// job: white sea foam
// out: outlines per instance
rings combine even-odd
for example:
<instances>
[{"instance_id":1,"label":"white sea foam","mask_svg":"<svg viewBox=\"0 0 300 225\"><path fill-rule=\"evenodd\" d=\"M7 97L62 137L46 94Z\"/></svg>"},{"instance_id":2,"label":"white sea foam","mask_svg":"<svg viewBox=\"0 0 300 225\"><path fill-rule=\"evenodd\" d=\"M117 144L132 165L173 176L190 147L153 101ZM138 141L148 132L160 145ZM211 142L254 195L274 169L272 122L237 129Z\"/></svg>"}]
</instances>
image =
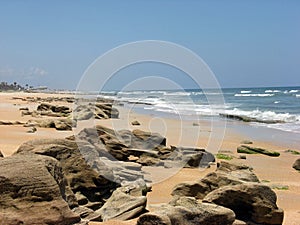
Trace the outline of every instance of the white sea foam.
<instances>
[{"instance_id":1,"label":"white sea foam","mask_svg":"<svg viewBox=\"0 0 300 225\"><path fill-rule=\"evenodd\" d=\"M243 90L239 92L242 94L247 94L253 92L250 90Z\"/></svg>"},{"instance_id":2,"label":"white sea foam","mask_svg":"<svg viewBox=\"0 0 300 225\"><path fill-rule=\"evenodd\" d=\"M295 122L300 122L300 115L296 115L287 113L278 113L271 111L259 111L261 110L246 111L235 108L236 109L230 110L226 110L227 115L228 114L244 116L252 117L257 119L264 120L270 120L277 121L277 120L286 122L290 123Z\"/></svg>"},{"instance_id":3,"label":"white sea foam","mask_svg":"<svg viewBox=\"0 0 300 225\"><path fill-rule=\"evenodd\" d=\"M296 94L296 98L300 98L300 94Z\"/></svg>"},{"instance_id":4,"label":"white sea foam","mask_svg":"<svg viewBox=\"0 0 300 225\"><path fill-rule=\"evenodd\" d=\"M282 91L278 90L265 90L265 93L280 93Z\"/></svg>"},{"instance_id":5,"label":"white sea foam","mask_svg":"<svg viewBox=\"0 0 300 225\"><path fill-rule=\"evenodd\" d=\"M290 90L289 93L298 93L300 91L298 90Z\"/></svg>"},{"instance_id":6,"label":"white sea foam","mask_svg":"<svg viewBox=\"0 0 300 225\"><path fill-rule=\"evenodd\" d=\"M275 95L273 94L236 94L233 96L240 97L271 97Z\"/></svg>"}]
</instances>

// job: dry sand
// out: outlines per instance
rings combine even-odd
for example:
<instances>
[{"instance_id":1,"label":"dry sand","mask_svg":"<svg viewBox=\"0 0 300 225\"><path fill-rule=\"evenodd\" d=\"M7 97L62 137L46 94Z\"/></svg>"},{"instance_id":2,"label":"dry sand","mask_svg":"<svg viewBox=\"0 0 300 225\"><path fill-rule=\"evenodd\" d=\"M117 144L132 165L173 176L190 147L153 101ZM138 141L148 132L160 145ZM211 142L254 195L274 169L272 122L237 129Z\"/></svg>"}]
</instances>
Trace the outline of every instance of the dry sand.
<instances>
[{"instance_id":1,"label":"dry sand","mask_svg":"<svg viewBox=\"0 0 300 225\"><path fill-rule=\"evenodd\" d=\"M146 130L159 133L167 137L167 145L186 146L197 146L203 148L215 153L220 149L230 151L237 157L236 150L241 141L249 138L236 133L232 130L226 129L225 135L222 133L224 124L220 123L216 123L212 129L210 121L182 121L173 119L160 118L156 118L151 115L141 115L119 107L120 113L120 119L115 119L96 121L99 124L117 129L137 129ZM295 170L291 167L293 163L299 156L283 152L290 147L285 145L279 146L271 143L252 140L255 146L263 147L281 152L281 156L277 158L273 158L261 155L248 155L246 160L233 159L252 166L260 179L271 185L287 185L289 190L274 190L278 197L278 206L284 209L285 215L283 225L300 225L300 173ZM46 129L38 128L37 133L25 133L29 129L19 125L0 125L0 150L5 156L9 156L15 152L19 145L28 140L39 138L62 138L72 135L73 131L57 131L54 129ZM180 182L193 181L200 179L207 173L214 169L214 167L206 170L192 169L183 169L179 171L172 177L163 177L161 182L153 184L152 192L148 193L148 209L154 209L157 204L166 203L171 199L171 192L173 187ZM33 97L62 96L62 94L23 93L0 93L0 120L5 121L18 121L25 122L29 119L33 119L29 116L21 117L20 107L28 107L33 110L38 103L29 103L18 99L13 101L11 97L22 97L31 96ZM99 224L115 225L118 224L135 224L136 220L123 222L117 221L113 221L102 223L89 223L94 225ZM132 126L131 121L137 120L142 124L139 126ZM163 176L160 171L156 171L155 175L159 176ZM199 123L199 126L193 125L193 122ZM65 104L67 103L57 102L55 104Z\"/></svg>"}]
</instances>

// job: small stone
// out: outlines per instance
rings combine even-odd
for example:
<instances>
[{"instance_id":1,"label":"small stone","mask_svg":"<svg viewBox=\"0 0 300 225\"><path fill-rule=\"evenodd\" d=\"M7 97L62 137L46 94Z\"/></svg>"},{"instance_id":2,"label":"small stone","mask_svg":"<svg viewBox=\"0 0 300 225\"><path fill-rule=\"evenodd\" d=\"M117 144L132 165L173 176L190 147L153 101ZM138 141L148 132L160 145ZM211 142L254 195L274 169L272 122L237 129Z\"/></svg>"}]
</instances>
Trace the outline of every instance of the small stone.
<instances>
[{"instance_id":1,"label":"small stone","mask_svg":"<svg viewBox=\"0 0 300 225\"><path fill-rule=\"evenodd\" d=\"M243 159L246 160L246 155L241 155L240 154L239 159Z\"/></svg>"},{"instance_id":2,"label":"small stone","mask_svg":"<svg viewBox=\"0 0 300 225\"><path fill-rule=\"evenodd\" d=\"M139 121L136 120L130 123L135 126L139 126L140 125Z\"/></svg>"},{"instance_id":3,"label":"small stone","mask_svg":"<svg viewBox=\"0 0 300 225\"><path fill-rule=\"evenodd\" d=\"M243 144L253 144L253 142L249 140L244 140L239 143Z\"/></svg>"},{"instance_id":4,"label":"small stone","mask_svg":"<svg viewBox=\"0 0 300 225\"><path fill-rule=\"evenodd\" d=\"M36 127L30 127L27 131L27 133L35 133L37 131Z\"/></svg>"}]
</instances>

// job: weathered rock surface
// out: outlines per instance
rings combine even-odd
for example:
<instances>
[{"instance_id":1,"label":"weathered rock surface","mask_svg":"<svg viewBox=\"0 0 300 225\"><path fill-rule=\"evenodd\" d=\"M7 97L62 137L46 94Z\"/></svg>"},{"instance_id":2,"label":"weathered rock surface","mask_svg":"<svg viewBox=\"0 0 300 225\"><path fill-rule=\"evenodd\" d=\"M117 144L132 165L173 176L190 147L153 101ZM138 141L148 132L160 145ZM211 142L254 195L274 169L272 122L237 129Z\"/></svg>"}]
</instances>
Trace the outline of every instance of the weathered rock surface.
<instances>
[{"instance_id":1,"label":"weathered rock surface","mask_svg":"<svg viewBox=\"0 0 300 225\"><path fill-rule=\"evenodd\" d=\"M0 150L0 158L3 158L4 156L2 152Z\"/></svg>"},{"instance_id":2,"label":"weathered rock surface","mask_svg":"<svg viewBox=\"0 0 300 225\"><path fill-rule=\"evenodd\" d=\"M50 128L54 128L57 130L72 130L72 126L76 126L76 122L73 120L66 118L61 118L59 119L52 119L34 120L28 120L27 123L24 124L24 127L35 127Z\"/></svg>"},{"instance_id":3,"label":"weathered rock surface","mask_svg":"<svg viewBox=\"0 0 300 225\"><path fill-rule=\"evenodd\" d=\"M300 158L296 160L293 165L293 168L297 170L300 170Z\"/></svg>"},{"instance_id":4,"label":"weathered rock surface","mask_svg":"<svg viewBox=\"0 0 300 225\"><path fill-rule=\"evenodd\" d=\"M98 154L97 150L88 143L82 142L83 143L62 139L40 139L26 142L20 146L16 153L17 154L35 153L36 154L49 156L58 160L61 164L63 172L67 179L69 185L74 193L78 192L86 197L91 202L95 202L99 203L99 209L104 203L104 199L107 199L111 194L114 189L116 189L117 185L105 177L113 176L112 171L103 164L102 170L97 172L89 165L84 157L84 152L86 152L87 157L94 157L93 153ZM80 150L77 148L79 144Z\"/></svg>"},{"instance_id":5,"label":"weathered rock surface","mask_svg":"<svg viewBox=\"0 0 300 225\"><path fill-rule=\"evenodd\" d=\"M142 187L133 184L125 186L121 187L115 190L112 195L103 206L98 210L94 213L101 215L101 220L105 221L113 219L122 220L127 220L135 217L145 211L147 199L143 194L145 194L147 188L146 186Z\"/></svg>"},{"instance_id":6,"label":"weathered rock surface","mask_svg":"<svg viewBox=\"0 0 300 225\"><path fill-rule=\"evenodd\" d=\"M273 225L278 225L282 224L283 220L283 211L277 207L276 202L277 198L275 193L271 189L270 187L261 184L253 183L244 184L222 187L209 193L202 201L212 203L226 207L232 209L235 213L237 218L244 221L250 221L258 224Z\"/></svg>"},{"instance_id":7,"label":"weathered rock surface","mask_svg":"<svg viewBox=\"0 0 300 225\"><path fill-rule=\"evenodd\" d=\"M195 197L201 199L205 197L208 193L223 186L241 184L247 182L259 182L257 176L252 172L252 168L248 166L240 164L234 164L222 161L218 165L218 167L215 172L210 173L200 180L195 182L183 183L176 185L173 190L172 193L173 196L188 196Z\"/></svg>"},{"instance_id":8,"label":"weathered rock surface","mask_svg":"<svg viewBox=\"0 0 300 225\"><path fill-rule=\"evenodd\" d=\"M233 211L224 207L213 204L202 203L198 203L195 198L189 197L182 197L175 200L171 203L160 208L154 212L143 214L145 215L140 216L137 222L137 225L162 225L172 225L179 224L198 225L198 224L205 225L232 225L235 219L235 215Z\"/></svg>"},{"instance_id":9,"label":"weathered rock surface","mask_svg":"<svg viewBox=\"0 0 300 225\"><path fill-rule=\"evenodd\" d=\"M73 118L77 120L87 120L93 117L96 119L100 119L117 118L119 117L119 111L115 108L113 107L112 103L104 102L100 102L102 103L90 104L92 103L86 104L81 104L77 106L73 113Z\"/></svg>"},{"instance_id":10,"label":"weathered rock surface","mask_svg":"<svg viewBox=\"0 0 300 225\"><path fill-rule=\"evenodd\" d=\"M72 110L69 107L60 105L53 105L46 103L41 103L37 108L37 112L38 112L42 115L52 116L63 117L69 116Z\"/></svg>"},{"instance_id":11,"label":"weathered rock surface","mask_svg":"<svg viewBox=\"0 0 300 225\"><path fill-rule=\"evenodd\" d=\"M244 145L237 147L237 151L238 153L253 154L262 154L274 157L276 157L280 156L280 153L279 152L271 151L264 149L250 146Z\"/></svg>"},{"instance_id":12,"label":"weathered rock surface","mask_svg":"<svg viewBox=\"0 0 300 225\"><path fill-rule=\"evenodd\" d=\"M67 202L70 197L65 194L68 192L65 179L61 168L58 161L50 157L31 154L19 155L3 158L0 162L0 218L1 224L9 225L22 224L59 224L66 225L73 224L80 221L80 217L71 211Z\"/></svg>"}]
</instances>

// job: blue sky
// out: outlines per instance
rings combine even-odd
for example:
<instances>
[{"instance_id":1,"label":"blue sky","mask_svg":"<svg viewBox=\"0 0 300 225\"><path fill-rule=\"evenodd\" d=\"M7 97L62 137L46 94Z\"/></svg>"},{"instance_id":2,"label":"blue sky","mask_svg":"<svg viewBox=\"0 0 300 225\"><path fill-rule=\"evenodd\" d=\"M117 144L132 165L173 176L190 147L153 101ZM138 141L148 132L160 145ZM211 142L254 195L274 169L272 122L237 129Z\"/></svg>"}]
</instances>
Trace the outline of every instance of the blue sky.
<instances>
[{"instance_id":1,"label":"blue sky","mask_svg":"<svg viewBox=\"0 0 300 225\"><path fill-rule=\"evenodd\" d=\"M300 85L300 1L295 0L283 1L272 0L218 1L214 0L200 1L156 0L148 1L138 0L118 1L66 0L62 1L30 0L0 0L0 81L16 81L23 84L46 85L51 88L70 89L75 89L82 75L86 69L95 59L109 50L125 43L142 40L161 40L173 42L188 48L198 54L210 67L215 74L222 87L284 86L293 86ZM139 72L144 74L153 75L148 65L143 68L129 69L127 75L116 77L111 87L119 88L132 79L137 79ZM194 84L188 79L182 79L182 75L171 69L162 67L154 69L153 73L172 78L184 88L193 88Z\"/></svg>"}]
</instances>

